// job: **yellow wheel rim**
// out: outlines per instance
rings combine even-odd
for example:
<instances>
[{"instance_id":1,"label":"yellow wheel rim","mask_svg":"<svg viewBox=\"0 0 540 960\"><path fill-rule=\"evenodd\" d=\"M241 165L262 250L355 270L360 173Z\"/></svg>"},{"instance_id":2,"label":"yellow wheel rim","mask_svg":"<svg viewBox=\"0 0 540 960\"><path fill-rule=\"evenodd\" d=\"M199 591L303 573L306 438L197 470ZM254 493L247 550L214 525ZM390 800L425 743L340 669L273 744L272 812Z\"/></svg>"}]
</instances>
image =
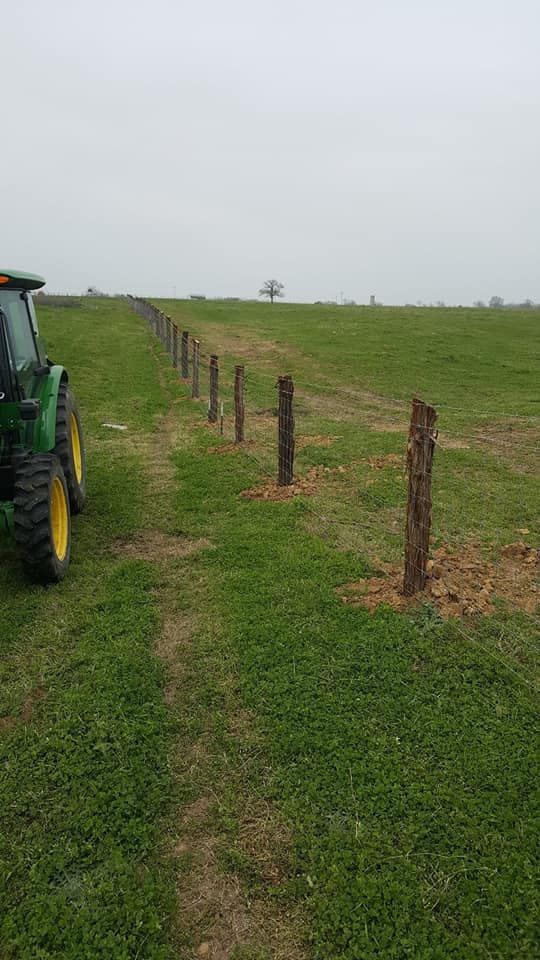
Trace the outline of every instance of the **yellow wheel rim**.
<instances>
[{"instance_id":1,"label":"yellow wheel rim","mask_svg":"<svg viewBox=\"0 0 540 960\"><path fill-rule=\"evenodd\" d=\"M80 486L83 476L82 459L81 442L77 418L73 412L70 419L71 435L71 443L74 467L77 482Z\"/></svg>"},{"instance_id":2,"label":"yellow wheel rim","mask_svg":"<svg viewBox=\"0 0 540 960\"><path fill-rule=\"evenodd\" d=\"M69 534L69 518L67 502L63 483L59 477L55 477L53 481L51 493L51 529L54 549L57 557L60 561L64 560L67 554Z\"/></svg>"}]
</instances>

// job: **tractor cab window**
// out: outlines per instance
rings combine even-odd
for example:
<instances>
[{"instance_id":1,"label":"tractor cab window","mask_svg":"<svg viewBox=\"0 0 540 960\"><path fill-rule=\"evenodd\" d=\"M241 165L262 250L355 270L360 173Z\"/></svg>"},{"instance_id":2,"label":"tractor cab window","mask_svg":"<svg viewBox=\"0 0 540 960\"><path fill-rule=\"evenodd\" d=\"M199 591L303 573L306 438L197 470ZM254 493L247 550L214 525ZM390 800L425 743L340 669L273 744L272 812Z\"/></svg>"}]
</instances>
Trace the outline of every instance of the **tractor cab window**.
<instances>
[{"instance_id":1,"label":"tractor cab window","mask_svg":"<svg viewBox=\"0 0 540 960\"><path fill-rule=\"evenodd\" d=\"M16 367L20 373L31 370L39 360L36 345L33 327L25 300L21 298L21 292L13 289L0 292L0 306L7 318L8 336Z\"/></svg>"}]
</instances>

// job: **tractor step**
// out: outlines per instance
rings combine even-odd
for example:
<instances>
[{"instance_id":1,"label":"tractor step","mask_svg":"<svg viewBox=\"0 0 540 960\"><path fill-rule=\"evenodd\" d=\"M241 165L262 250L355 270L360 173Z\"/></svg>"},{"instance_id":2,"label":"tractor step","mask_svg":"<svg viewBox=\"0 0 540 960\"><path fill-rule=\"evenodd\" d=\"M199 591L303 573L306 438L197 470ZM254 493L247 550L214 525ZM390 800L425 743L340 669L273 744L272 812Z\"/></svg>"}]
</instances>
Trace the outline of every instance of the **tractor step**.
<instances>
[{"instance_id":1,"label":"tractor step","mask_svg":"<svg viewBox=\"0 0 540 960\"><path fill-rule=\"evenodd\" d=\"M14 507L13 502L9 501L0 501L0 534L13 534L13 523Z\"/></svg>"}]
</instances>

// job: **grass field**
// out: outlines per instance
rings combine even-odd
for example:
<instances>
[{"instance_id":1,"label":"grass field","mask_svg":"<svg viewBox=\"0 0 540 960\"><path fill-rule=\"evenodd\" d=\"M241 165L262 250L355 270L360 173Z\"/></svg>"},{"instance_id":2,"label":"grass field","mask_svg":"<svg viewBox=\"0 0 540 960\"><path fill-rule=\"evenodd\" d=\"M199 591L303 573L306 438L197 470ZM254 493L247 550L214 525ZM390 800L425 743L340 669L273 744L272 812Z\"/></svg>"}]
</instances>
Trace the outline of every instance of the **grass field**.
<instances>
[{"instance_id":1,"label":"grass field","mask_svg":"<svg viewBox=\"0 0 540 960\"><path fill-rule=\"evenodd\" d=\"M519 960L536 954L535 818L537 619L502 605L492 615L458 623L442 619L429 605L405 616L385 607L374 614L342 603L335 589L372 572L378 560L398 557L404 484L390 466L374 473L367 459L404 451L409 398L415 392L438 406L442 447L436 452L434 525L437 542L474 543L489 557L519 538L538 544L538 320L531 314L448 310L377 310L278 305L166 302L165 310L222 357L228 413L232 363L245 361L249 386L246 453L214 453L220 437L204 426L204 404L192 403L155 338L124 302L86 302L78 309L42 309L40 319L52 353L69 367L88 431L90 508L74 522L74 555L70 576L60 587L44 591L25 583L8 542L0 545L3 626L0 647L1 844L0 955L8 960L168 960L201 956L238 960L448 960ZM314 496L273 503L239 497L273 469L271 450L277 373L296 376L298 435L332 436L331 446L302 443L296 469L348 467L320 483ZM127 424L125 433L103 428L104 422Z\"/></svg>"},{"instance_id":2,"label":"grass field","mask_svg":"<svg viewBox=\"0 0 540 960\"><path fill-rule=\"evenodd\" d=\"M276 406L276 376L288 372L295 378L297 434L338 436L330 449L301 448L297 463L300 474L314 465L352 465L353 472L346 485L350 491L344 511L323 491L325 515L331 506L345 526L340 535L353 548L365 545L366 531L353 526L367 519L377 521L376 503L392 511L403 501L403 490L396 487L392 473L384 472L365 490L369 469L361 458L392 453L404 455L412 396L416 395L437 407L440 439L434 470L435 534L461 544L465 536L493 545L515 541L517 528L529 528L538 543L537 477L540 466L540 396L537 373L540 356L540 327L537 314L468 310L353 309L277 304L241 304L164 301L160 305L184 328L189 327L200 340L202 351L219 353L224 373L226 408L232 414L231 389L233 363L245 362L248 381L247 401L252 413L246 435L264 441L255 452L273 472L269 451L275 452L275 422L268 424L256 414ZM389 518L386 514L374 538L377 551L388 537ZM402 550L401 527L389 554Z\"/></svg>"}]
</instances>

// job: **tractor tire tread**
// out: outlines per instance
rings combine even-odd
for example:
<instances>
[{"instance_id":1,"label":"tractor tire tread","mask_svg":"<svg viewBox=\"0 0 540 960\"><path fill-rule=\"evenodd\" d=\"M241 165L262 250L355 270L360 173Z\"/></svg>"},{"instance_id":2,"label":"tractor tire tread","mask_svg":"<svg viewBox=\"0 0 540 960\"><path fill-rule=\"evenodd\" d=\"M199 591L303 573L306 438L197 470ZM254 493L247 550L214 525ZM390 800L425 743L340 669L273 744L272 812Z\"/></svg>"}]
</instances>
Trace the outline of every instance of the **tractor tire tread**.
<instances>
[{"instance_id":1,"label":"tractor tire tread","mask_svg":"<svg viewBox=\"0 0 540 960\"><path fill-rule=\"evenodd\" d=\"M15 539L23 564L33 578L43 583L57 582L63 578L69 564L69 547L64 561L59 561L54 549L50 526L50 491L52 479L58 475L65 480L59 458L54 454L37 454L30 456L19 466L15 480L14 503L14 529Z\"/></svg>"},{"instance_id":2,"label":"tractor tire tread","mask_svg":"<svg viewBox=\"0 0 540 960\"><path fill-rule=\"evenodd\" d=\"M86 499L86 475L84 444L82 433L82 427L76 403L67 383L61 383L59 388L57 404L55 446L53 451L60 461L65 475L69 496L72 515L79 513L84 509ZM83 474L81 483L77 482L71 447L71 429L70 420L71 414L74 414L77 420L80 437Z\"/></svg>"}]
</instances>

